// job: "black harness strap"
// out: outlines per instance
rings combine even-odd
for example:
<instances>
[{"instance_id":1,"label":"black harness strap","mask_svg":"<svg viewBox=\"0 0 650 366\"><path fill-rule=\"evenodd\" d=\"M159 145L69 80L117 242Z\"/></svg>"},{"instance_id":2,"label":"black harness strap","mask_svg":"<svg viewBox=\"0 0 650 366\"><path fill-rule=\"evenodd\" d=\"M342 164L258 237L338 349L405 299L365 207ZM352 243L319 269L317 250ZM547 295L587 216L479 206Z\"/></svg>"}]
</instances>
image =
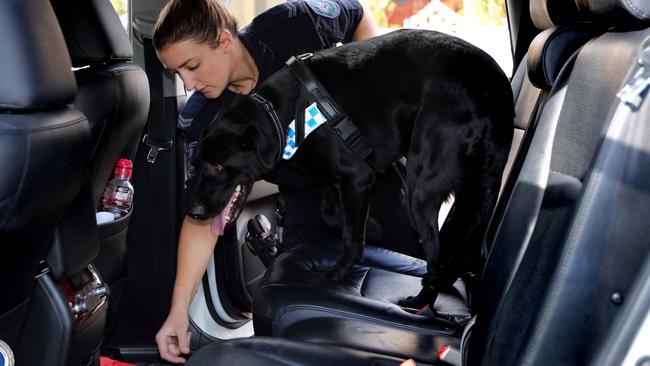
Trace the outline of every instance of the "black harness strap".
<instances>
[{"instance_id":1,"label":"black harness strap","mask_svg":"<svg viewBox=\"0 0 650 366\"><path fill-rule=\"evenodd\" d=\"M300 96L297 101L295 113L295 124L296 136L295 143L296 141L296 146L300 146L304 140L305 136L305 109L307 108L309 99L309 92L303 88L301 92Z\"/></svg>"},{"instance_id":2,"label":"black harness strap","mask_svg":"<svg viewBox=\"0 0 650 366\"><path fill-rule=\"evenodd\" d=\"M298 146L304 138L304 111L310 94L313 98L327 119L328 123L339 135L348 146L360 157L365 160L372 152L372 150L361 133L348 117L341 111L322 85L318 81L307 67L302 61L312 56L312 54L305 54L297 57L293 56L285 63L301 83L303 87L303 91L297 103L296 113L296 142Z\"/></svg>"},{"instance_id":3,"label":"black harness strap","mask_svg":"<svg viewBox=\"0 0 650 366\"><path fill-rule=\"evenodd\" d=\"M271 102L270 102L263 97L257 93L251 93L251 97L259 103L262 104L265 109L267 114L273 122L277 133L280 144L279 150L278 161L281 160L284 148L285 143L284 132L280 121Z\"/></svg>"}]
</instances>

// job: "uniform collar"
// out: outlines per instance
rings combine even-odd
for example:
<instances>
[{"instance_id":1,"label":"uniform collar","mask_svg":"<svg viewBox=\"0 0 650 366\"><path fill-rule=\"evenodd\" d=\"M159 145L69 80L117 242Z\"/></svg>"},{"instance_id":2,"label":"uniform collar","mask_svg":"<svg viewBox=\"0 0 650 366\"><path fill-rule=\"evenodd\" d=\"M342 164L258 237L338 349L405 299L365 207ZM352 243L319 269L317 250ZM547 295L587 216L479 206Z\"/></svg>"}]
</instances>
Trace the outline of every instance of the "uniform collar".
<instances>
[{"instance_id":1,"label":"uniform collar","mask_svg":"<svg viewBox=\"0 0 650 366\"><path fill-rule=\"evenodd\" d=\"M271 75L272 66L275 60L275 55L269 46L260 40L249 27L244 27L238 34L238 36L253 59L259 72L258 83L260 83Z\"/></svg>"}]
</instances>

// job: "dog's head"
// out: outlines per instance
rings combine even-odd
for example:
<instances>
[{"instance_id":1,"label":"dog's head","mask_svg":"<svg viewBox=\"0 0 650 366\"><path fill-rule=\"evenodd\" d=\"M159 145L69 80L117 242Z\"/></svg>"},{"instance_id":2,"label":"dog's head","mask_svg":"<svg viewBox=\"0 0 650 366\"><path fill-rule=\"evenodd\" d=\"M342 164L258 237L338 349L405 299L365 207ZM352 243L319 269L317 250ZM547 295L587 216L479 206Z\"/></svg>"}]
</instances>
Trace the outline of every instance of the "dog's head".
<instances>
[{"instance_id":1,"label":"dog's head","mask_svg":"<svg viewBox=\"0 0 650 366\"><path fill-rule=\"evenodd\" d=\"M229 201L234 201L228 217L228 222L234 222L241 210L241 206L249 193L254 182L274 168L278 161L281 147L280 134L275 124L269 117L261 104L249 96L240 95L235 97L234 101L220 112L203 132L194 153L192 163L198 170L199 180L188 215L198 219L205 219L216 216L224 210Z\"/></svg>"}]
</instances>

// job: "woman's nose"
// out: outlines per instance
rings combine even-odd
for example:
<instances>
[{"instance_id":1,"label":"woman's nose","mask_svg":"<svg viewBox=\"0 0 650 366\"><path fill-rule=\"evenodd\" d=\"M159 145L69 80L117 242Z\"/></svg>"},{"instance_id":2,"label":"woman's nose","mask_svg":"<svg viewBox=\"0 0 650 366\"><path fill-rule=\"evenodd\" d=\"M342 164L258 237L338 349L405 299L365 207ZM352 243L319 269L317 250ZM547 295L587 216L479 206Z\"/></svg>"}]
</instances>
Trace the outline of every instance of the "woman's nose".
<instances>
[{"instance_id":1,"label":"woman's nose","mask_svg":"<svg viewBox=\"0 0 650 366\"><path fill-rule=\"evenodd\" d=\"M179 74L180 77L187 91L190 91L194 89L196 85L196 81L189 75L183 74Z\"/></svg>"}]
</instances>

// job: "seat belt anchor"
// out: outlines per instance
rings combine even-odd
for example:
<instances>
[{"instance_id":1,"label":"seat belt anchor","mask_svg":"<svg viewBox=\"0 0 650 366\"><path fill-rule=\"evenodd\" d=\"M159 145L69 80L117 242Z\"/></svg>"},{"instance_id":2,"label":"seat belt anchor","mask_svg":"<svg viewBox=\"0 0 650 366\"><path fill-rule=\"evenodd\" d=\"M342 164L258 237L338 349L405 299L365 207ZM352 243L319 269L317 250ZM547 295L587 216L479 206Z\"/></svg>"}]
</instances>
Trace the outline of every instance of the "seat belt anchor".
<instances>
[{"instance_id":1,"label":"seat belt anchor","mask_svg":"<svg viewBox=\"0 0 650 366\"><path fill-rule=\"evenodd\" d=\"M173 140L168 138L163 140L159 140L151 138L149 134L145 134L142 141L144 144L150 147L149 151L147 155L147 161L152 164L156 161L159 151L169 151L173 146Z\"/></svg>"}]
</instances>

